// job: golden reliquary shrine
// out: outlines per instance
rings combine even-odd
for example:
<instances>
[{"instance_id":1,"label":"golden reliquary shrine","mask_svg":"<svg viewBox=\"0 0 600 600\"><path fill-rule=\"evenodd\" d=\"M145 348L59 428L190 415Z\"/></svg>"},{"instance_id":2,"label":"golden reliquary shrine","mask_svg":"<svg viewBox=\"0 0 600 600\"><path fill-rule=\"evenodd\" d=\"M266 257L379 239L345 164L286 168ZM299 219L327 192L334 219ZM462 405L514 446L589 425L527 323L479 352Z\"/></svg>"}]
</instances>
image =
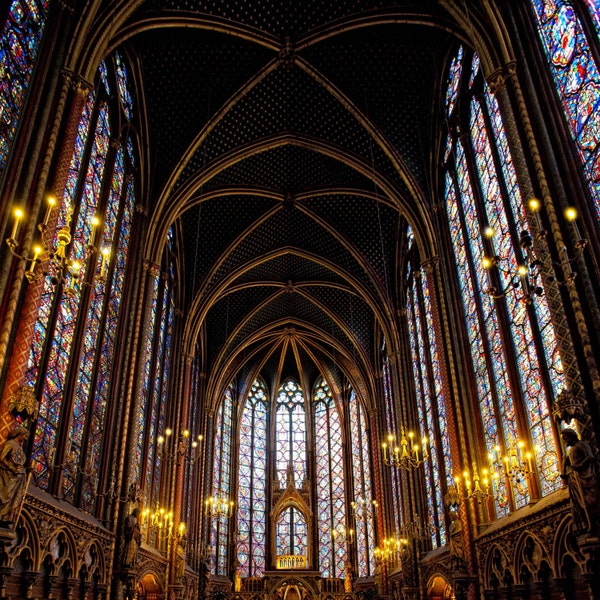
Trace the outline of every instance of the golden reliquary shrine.
<instances>
[{"instance_id":1,"label":"golden reliquary shrine","mask_svg":"<svg viewBox=\"0 0 600 600\"><path fill-rule=\"evenodd\" d=\"M600 3L592 0L7 0L0 12L0 600L600 600Z\"/></svg>"}]
</instances>

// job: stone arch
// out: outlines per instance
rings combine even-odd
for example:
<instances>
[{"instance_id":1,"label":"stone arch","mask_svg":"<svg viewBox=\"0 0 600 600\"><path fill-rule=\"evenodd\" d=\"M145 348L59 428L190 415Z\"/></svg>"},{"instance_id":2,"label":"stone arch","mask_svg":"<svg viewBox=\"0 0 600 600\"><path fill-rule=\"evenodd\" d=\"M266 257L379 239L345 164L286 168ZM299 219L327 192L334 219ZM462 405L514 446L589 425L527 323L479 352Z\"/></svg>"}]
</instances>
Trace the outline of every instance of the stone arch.
<instances>
[{"instance_id":1,"label":"stone arch","mask_svg":"<svg viewBox=\"0 0 600 600\"><path fill-rule=\"evenodd\" d=\"M499 545L495 544L491 546L483 560L483 585L486 592L492 592L494 596L500 588L511 586L514 581L514 576L511 569L509 557Z\"/></svg>"},{"instance_id":2,"label":"stone arch","mask_svg":"<svg viewBox=\"0 0 600 600\"><path fill-rule=\"evenodd\" d=\"M454 591L451 584L445 576L439 572L432 574L427 583L426 588L426 598L429 600L451 600L454 596Z\"/></svg>"},{"instance_id":3,"label":"stone arch","mask_svg":"<svg viewBox=\"0 0 600 600\"><path fill-rule=\"evenodd\" d=\"M535 535L530 532L524 532L520 537L515 547L514 564L514 573L516 577L515 582L521 585L530 585L540 580L540 571L543 569L547 576L551 574L551 558L543 543Z\"/></svg>"},{"instance_id":4,"label":"stone arch","mask_svg":"<svg viewBox=\"0 0 600 600\"><path fill-rule=\"evenodd\" d=\"M137 585L136 597L146 600L158 600L158 598L162 598L164 593L164 587L162 579L158 573L153 570L149 570L141 575Z\"/></svg>"}]
</instances>

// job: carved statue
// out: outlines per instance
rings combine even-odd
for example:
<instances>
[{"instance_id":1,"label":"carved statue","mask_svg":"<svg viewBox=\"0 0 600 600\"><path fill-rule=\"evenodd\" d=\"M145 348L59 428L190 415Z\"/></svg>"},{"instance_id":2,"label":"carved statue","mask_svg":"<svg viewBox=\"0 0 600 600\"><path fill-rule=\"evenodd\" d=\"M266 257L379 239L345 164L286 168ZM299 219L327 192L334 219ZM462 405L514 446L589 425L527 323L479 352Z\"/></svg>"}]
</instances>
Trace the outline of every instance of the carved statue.
<instances>
[{"instance_id":1,"label":"carved statue","mask_svg":"<svg viewBox=\"0 0 600 600\"><path fill-rule=\"evenodd\" d=\"M27 484L27 475L25 466L26 456L22 446L28 437L29 433L28 429L19 424L9 434L7 439L0 449L0 526L7 526L12 527L18 518Z\"/></svg>"},{"instance_id":2,"label":"carved statue","mask_svg":"<svg viewBox=\"0 0 600 600\"><path fill-rule=\"evenodd\" d=\"M234 592L241 592L242 588L241 566L237 558L235 562L234 573Z\"/></svg>"},{"instance_id":3,"label":"carved statue","mask_svg":"<svg viewBox=\"0 0 600 600\"><path fill-rule=\"evenodd\" d=\"M449 533L449 548L451 557L460 565L464 564L465 554L464 541L462 521L461 521L457 512L458 511L452 510L449 513L450 520Z\"/></svg>"},{"instance_id":4,"label":"carved statue","mask_svg":"<svg viewBox=\"0 0 600 600\"><path fill-rule=\"evenodd\" d=\"M561 477L568 487L574 526L576 532L594 533L598 531L600 524L600 459L593 451L591 446L586 440L581 440L573 429L568 428L561 430L561 436L566 446L566 450L562 466Z\"/></svg>"},{"instance_id":5,"label":"carved statue","mask_svg":"<svg viewBox=\"0 0 600 600\"><path fill-rule=\"evenodd\" d=\"M124 539L125 543L124 547L122 565L127 568L134 567L137 561L138 552L141 541L141 533L138 520L139 512L139 508L135 508L125 520L124 527Z\"/></svg>"},{"instance_id":6,"label":"carved statue","mask_svg":"<svg viewBox=\"0 0 600 600\"><path fill-rule=\"evenodd\" d=\"M353 573L352 569L352 565L350 561L346 559L344 566L345 575L344 586L345 592L352 593L353 589L353 582L352 577Z\"/></svg>"},{"instance_id":7,"label":"carved statue","mask_svg":"<svg viewBox=\"0 0 600 600\"><path fill-rule=\"evenodd\" d=\"M177 541L176 556L176 581L180 583L184 581L185 575L186 549L186 539L185 535L181 535Z\"/></svg>"}]
</instances>

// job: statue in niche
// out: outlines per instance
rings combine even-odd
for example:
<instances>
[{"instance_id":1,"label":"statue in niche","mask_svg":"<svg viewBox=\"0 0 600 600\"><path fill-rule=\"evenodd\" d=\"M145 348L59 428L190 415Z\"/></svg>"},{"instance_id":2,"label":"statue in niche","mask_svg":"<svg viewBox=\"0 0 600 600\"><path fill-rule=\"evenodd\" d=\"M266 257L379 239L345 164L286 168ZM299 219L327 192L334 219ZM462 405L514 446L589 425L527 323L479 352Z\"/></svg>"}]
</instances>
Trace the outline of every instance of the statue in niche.
<instances>
[{"instance_id":1,"label":"statue in niche","mask_svg":"<svg viewBox=\"0 0 600 600\"><path fill-rule=\"evenodd\" d=\"M185 535L180 535L177 541L176 554L176 582L181 583L185 580L186 552L187 540Z\"/></svg>"},{"instance_id":2,"label":"statue in niche","mask_svg":"<svg viewBox=\"0 0 600 600\"><path fill-rule=\"evenodd\" d=\"M457 568L458 567L463 566L465 561L465 553L464 542L463 525L456 510L450 510L449 515L450 519L449 534L449 544L450 554Z\"/></svg>"},{"instance_id":3,"label":"statue in niche","mask_svg":"<svg viewBox=\"0 0 600 600\"><path fill-rule=\"evenodd\" d=\"M139 515L139 508L135 508L125 519L124 528L124 539L125 543L124 547L122 565L126 568L134 567L137 561L138 553L141 540L141 533L138 519Z\"/></svg>"},{"instance_id":4,"label":"statue in niche","mask_svg":"<svg viewBox=\"0 0 600 600\"><path fill-rule=\"evenodd\" d=\"M568 488L575 531L579 533L598 533L600 524L600 459L587 441L580 439L575 430L567 428L560 432L566 448L561 473L561 477Z\"/></svg>"},{"instance_id":5,"label":"statue in niche","mask_svg":"<svg viewBox=\"0 0 600 600\"><path fill-rule=\"evenodd\" d=\"M17 425L8 435L7 439L0 449L0 526L7 528L13 528L15 523L19 516L27 486L26 457L23 446L29 435L29 430L21 425Z\"/></svg>"},{"instance_id":6,"label":"statue in niche","mask_svg":"<svg viewBox=\"0 0 600 600\"><path fill-rule=\"evenodd\" d=\"M346 593L352 593L353 589L353 584L352 575L353 577L352 565L350 561L346 560L344 564L344 570L345 574L344 587Z\"/></svg>"}]
</instances>

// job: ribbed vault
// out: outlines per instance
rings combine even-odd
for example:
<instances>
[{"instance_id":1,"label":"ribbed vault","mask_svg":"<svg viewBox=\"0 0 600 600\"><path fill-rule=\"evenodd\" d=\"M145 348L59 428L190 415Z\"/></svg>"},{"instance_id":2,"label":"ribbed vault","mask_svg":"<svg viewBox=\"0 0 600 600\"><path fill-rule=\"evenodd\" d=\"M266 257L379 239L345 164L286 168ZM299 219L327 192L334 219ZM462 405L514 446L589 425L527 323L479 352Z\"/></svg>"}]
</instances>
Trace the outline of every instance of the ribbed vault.
<instances>
[{"instance_id":1,"label":"ribbed vault","mask_svg":"<svg viewBox=\"0 0 600 600\"><path fill-rule=\"evenodd\" d=\"M431 214L440 191L434 174L439 158L443 108L439 97L455 27L443 1L389 2L272 2L262 3L173 0L168 2L153 0L141 3L113 33L114 44L121 44L135 67L138 93L145 109L149 144L141 166L151 173L147 258L160 263L168 229L174 227L179 270L178 301L183 317L185 352L201 354L209 395L215 398L237 373L244 380L260 374L274 386L288 374L299 378L327 372L340 390L343 373L369 401L373 396L373 377L381 367L382 335L389 353L400 347L398 316L401 309L403 257L407 226L412 228L424 259L433 253L435 235Z\"/></svg>"}]
</instances>

